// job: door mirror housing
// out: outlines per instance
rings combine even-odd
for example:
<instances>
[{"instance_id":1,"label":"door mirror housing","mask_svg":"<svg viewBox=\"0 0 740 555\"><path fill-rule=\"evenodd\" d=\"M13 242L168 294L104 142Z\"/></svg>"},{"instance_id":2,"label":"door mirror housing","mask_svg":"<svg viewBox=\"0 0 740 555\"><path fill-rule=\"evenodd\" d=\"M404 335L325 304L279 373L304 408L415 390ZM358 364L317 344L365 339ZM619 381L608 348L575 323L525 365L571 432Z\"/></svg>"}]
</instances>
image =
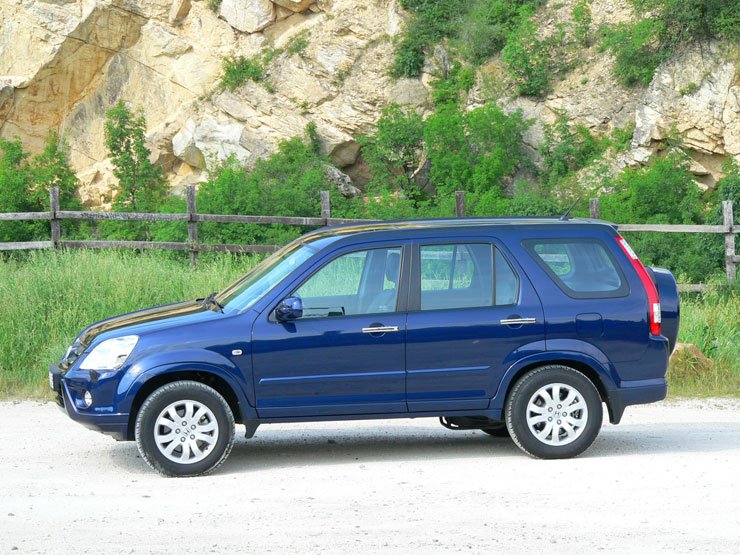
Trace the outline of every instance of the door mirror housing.
<instances>
[{"instance_id":1,"label":"door mirror housing","mask_svg":"<svg viewBox=\"0 0 740 555\"><path fill-rule=\"evenodd\" d=\"M276 306L275 313L276 319L281 322L286 322L293 321L302 317L303 315L303 305L300 297L291 296L284 299Z\"/></svg>"}]
</instances>

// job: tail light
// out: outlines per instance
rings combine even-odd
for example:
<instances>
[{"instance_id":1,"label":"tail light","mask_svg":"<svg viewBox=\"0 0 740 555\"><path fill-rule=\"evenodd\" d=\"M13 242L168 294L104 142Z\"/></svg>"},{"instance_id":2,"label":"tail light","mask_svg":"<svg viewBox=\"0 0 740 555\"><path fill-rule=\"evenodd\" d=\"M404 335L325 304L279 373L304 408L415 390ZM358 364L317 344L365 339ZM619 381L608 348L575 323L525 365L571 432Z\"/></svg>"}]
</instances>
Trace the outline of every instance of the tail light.
<instances>
[{"instance_id":1,"label":"tail light","mask_svg":"<svg viewBox=\"0 0 740 555\"><path fill-rule=\"evenodd\" d=\"M648 300L648 312L650 328L650 333L654 335L661 335L661 309L659 295L656 287L645 267L641 262L636 254L623 237L616 237L616 240L633 265L647 294Z\"/></svg>"}]
</instances>

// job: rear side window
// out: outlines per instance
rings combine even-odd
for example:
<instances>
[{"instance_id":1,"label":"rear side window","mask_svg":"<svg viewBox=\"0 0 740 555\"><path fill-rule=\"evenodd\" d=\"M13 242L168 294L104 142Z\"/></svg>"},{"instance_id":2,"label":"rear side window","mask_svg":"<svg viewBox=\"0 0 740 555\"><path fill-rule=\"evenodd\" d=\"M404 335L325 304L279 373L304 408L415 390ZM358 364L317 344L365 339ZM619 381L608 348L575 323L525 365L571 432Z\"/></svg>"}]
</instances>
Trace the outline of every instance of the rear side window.
<instances>
[{"instance_id":1,"label":"rear side window","mask_svg":"<svg viewBox=\"0 0 740 555\"><path fill-rule=\"evenodd\" d=\"M629 288L622 272L613 256L601 241L594 239L538 239L524 241L524 245L536 261L565 293L574 298L605 298L626 296L629 292Z\"/></svg>"},{"instance_id":2,"label":"rear side window","mask_svg":"<svg viewBox=\"0 0 740 555\"><path fill-rule=\"evenodd\" d=\"M518 278L504 256L490 243L459 243L455 244L425 245L420 246L420 310L432 310L481 307L515 304L518 299L519 283Z\"/></svg>"}]
</instances>

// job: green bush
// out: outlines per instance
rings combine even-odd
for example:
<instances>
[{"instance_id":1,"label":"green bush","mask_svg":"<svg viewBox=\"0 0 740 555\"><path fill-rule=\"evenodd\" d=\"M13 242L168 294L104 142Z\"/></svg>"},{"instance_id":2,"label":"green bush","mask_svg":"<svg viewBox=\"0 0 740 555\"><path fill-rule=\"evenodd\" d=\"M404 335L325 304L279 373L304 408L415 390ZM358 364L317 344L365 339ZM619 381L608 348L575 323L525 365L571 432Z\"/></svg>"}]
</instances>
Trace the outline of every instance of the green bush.
<instances>
[{"instance_id":1,"label":"green bush","mask_svg":"<svg viewBox=\"0 0 740 555\"><path fill-rule=\"evenodd\" d=\"M512 32L518 25L523 13L526 18L541 2L537 0L480 0L471 3L471 8L460 25L459 40L461 53L467 60L475 64L480 64L504 48Z\"/></svg>"},{"instance_id":2,"label":"green bush","mask_svg":"<svg viewBox=\"0 0 740 555\"><path fill-rule=\"evenodd\" d=\"M429 177L436 191L442 195L449 195L458 190L481 192L491 188L503 189L504 179L513 173L525 159L522 142L522 135L528 124L519 112L507 114L491 103L468 112L452 105L442 106L424 122L425 151L430 164Z\"/></svg>"},{"instance_id":3,"label":"green bush","mask_svg":"<svg viewBox=\"0 0 740 555\"><path fill-rule=\"evenodd\" d=\"M735 0L632 0L643 19L635 23L624 23L610 27L602 28L602 47L608 49L615 57L615 75L624 85L646 84L650 82L658 65L673 53L678 45L697 40L704 40L712 38L723 38L734 43L740 42L740 3Z\"/></svg>"},{"instance_id":4,"label":"green bush","mask_svg":"<svg viewBox=\"0 0 740 555\"><path fill-rule=\"evenodd\" d=\"M510 35L506 45L502 51L502 58L517 87L517 93L521 95L542 97L549 91L552 74L552 58L548 52L547 41L539 40L537 27L530 17L523 17L517 27Z\"/></svg>"},{"instance_id":5,"label":"green bush","mask_svg":"<svg viewBox=\"0 0 740 555\"><path fill-rule=\"evenodd\" d=\"M650 14L661 23L662 32L661 41L664 46L672 45L698 39L708 39L714 37L724 38L731 41L736 41L740 39L740 4L735 0L632 0L640 12Z\"/></svg>"},{"instance_id":6,"label":"green bush","mask_svg":"<svg viewBox=\"0 0 740 555\"><path fill-rule=\"evenodd\" d=\"M392 190L402 190L414 196L418 194L413 176L420 165L423 142L424 121L414 110L391 104L382 111L376 126L376 132L371 136L362 136L357 139L362 148L363 158L370 168L372 177L366 188L374 193L387 186Z\"/></svg>"},{"instance_id":7,"label":"green bush","mask_svg":"<svg viewBox=\"0 0 740 555\"><path fill-rule=\"evenodd\" d=\"M633 23L621 23L611 27L605 27L601 29L602 38L601 47L609 50L615 58L614 74L621 83L626 86L631 86L639 84L647 84L652 80L656 67L667 57L667 52L661 48L659 37L664 28L659 21L651 19L646 19Z\"/></svg>"},{"instance_id":8,"label":"green bush","mask_svg":"<svg viewBox=\"0 0 740 555\"><path fill-rule=\"evenodd\" d=\"M667 156L655 159L648 167L626 170L611 183L612 193L601 197L602 218L618 223L703 224L704 204L701 193L688 169L688 162L681 153L676 152ZM624 233L645 264L667 267L685 282L700 283L719 271L722 262L705 249L701 235L693 234Z\"/></svg>"},{"instance_id":9,"label":"green bush","mask_svg":"<svg viewBox=\"0 0 740 555\"><path fill-rule=\"evenodd\" d=\"M467 93L475 83L475 71L473 67L469 66L464 66L455 60L446 78L436 80L432 82L432 99L435 105L450 104L457 104L462 100L461 93Z\"/></svg>"},{"instance_id":10,"label":"green bush","mask_svg":"<svg viewBox=\"0 0 740 555\"><path fill-rule=\"evenodd\" d=\"M591 21L592 23L591 13L588 0L577 0L572 12L573 24L573 35L581 46L589 46L591 39Z\"/></svg>"},{"instance_id":11,"label":"green bush","mask_svg":"<svg viewBox=\"0 0 740 555\"><path fill-rule=\"evenodd\" d=\"M225 161L212 172L209 180L200 186L197 198L198 208L201 213L296 216L320 216L320 191L333 189L324 169L326 162L314 149L310 140L297 137L280 143L278 151L265 159L257 161L251 170L245 168L233 158ZM204 242L221 243L264 244L282 244L300 235L301 229L295 226L275 225L254 225L203 223L199 229L199 236Z\"/></svg>"},{"instance_id":12,"label":"green bush","mask_svg":"<svg viewBox=\"0 0 740 555\"><path fill-rule=\"evenodd\" d=\"M48 137L43 152L31 158L19 140L0 140L0 212L36 212L49 210L49 195L51 187L59 187L60 207L66 210L74 210L81 207L77 196L78 181L69 164L68 145L55 133L51 132ZM49 240L50 235L49 223L44 221L32 221L22 222L2 221L0 225L0 241L27 241L37 239ZM67 234L73 233L80 226L74 222L64 222L63 231Z\"/></svg>"},{"instance_id":13,"label":"green bush","mask_svg":"<svg viewBox=\"0 0 740 555\"><path fill-rule=\"evenodd\" d=\"M223 62L223 76L221 80L221 86L226 89L233 91L238 89L248 81L259 82L263 81L265 69L262 60L258 57L247 58L242 55L237 57L225 58Z\"/></svg>"},{"instance_id":14,"label":"green bush","mask_svg":"<svg viewBox=\"0 0 740 555\"><path fill-rule=\"evenodd\" d=\"M563 178L584 167L595 158L604 152L607 146L606 141L599 140L592 136L588 128L582 125L572 125L565 114L561 113L557 118L554 124L544 126L544 139L540 149L542 160L541 176L543 183L549 191L555 192L557 183Z\"/></svg>"},{"instance_id":15,"label":"green bush","mask_svg":"<svg viewBox=\"0 0 740 555\"><path fill-rule=\"evenodd\" d=\"M425 51L444 38L454 36L457 31L459 18L467 9L467 0L401 0L401 6L412 14L396 50L394 63L391 69L391 74L396 77L414 77L419 75L423 67L425 56Z\"/></svg>"}]
</instances>

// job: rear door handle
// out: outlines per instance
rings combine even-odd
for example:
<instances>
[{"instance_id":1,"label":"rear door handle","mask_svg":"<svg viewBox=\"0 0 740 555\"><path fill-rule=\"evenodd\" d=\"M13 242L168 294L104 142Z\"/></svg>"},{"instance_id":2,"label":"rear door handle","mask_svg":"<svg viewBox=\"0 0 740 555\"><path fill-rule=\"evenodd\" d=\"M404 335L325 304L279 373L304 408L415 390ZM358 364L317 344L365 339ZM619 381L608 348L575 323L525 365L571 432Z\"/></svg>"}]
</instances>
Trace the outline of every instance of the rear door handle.
<instances>
[{"instance_id":1,"label":"rear door handle","mask_svg":"<svg viewBox=\"0 0 740 555\"><path fill-rule=\"evenodd\" d=\"M504 325L514 325L533 324L537 322L536 318L530 317L525 318L516 318L500 319L500 323Z\"/></svg>"},{"instance_id":2,"label":"rear door handle","mask_svg":"<svg viewBox=\"0 0 740 555\"><path fill-rule=\"evenodd\" d=\"M362 333L369 333L371 334L376 333L380 333L399 332L399 326L375 326L373 327L366 327L362 328Z\"/></svg>"}]
</instances>

